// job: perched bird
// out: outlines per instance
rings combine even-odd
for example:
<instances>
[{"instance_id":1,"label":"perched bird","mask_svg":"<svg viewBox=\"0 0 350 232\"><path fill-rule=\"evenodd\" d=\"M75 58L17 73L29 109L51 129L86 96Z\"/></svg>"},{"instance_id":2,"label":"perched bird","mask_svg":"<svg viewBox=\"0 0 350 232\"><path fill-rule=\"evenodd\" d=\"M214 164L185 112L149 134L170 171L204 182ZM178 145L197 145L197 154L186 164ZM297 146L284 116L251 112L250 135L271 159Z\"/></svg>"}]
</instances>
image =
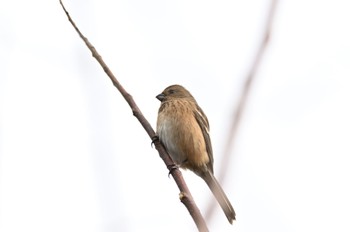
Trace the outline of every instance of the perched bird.
<instances>
[{"instance_id":1,"label":"perched bird","mask_svg":"<svg viewBox=\"0 0 350 232\"><path fill-rule=\"evenodd\" d=\"M202 178L207 184L223 210L228 220L231 224L235 218L235 212L231 204L223 190L213 174L213 155L209 131L209 123L206 116L190 92L180 85L171 85L165 89L162 93L155 97L162 102L159 109L157 121L157 135L164 146L175 163L184 169L189 169Z\"/></svg>"}]
</instances>

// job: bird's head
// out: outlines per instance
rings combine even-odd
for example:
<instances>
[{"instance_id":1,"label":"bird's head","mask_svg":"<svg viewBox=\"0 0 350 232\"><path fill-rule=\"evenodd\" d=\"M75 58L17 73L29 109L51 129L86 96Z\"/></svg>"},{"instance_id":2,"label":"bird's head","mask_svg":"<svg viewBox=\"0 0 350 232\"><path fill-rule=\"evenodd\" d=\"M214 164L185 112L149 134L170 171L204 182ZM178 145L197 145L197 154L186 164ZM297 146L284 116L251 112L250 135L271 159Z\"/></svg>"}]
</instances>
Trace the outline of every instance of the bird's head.
<instances>
[{"instance_id":1,"label":"bird's head","mask_svg":"<svg viewBox=\"0 0 350 232\"><path fill-rule=\"evenodd\" d=\"M193 97L188 90L186 90L183 86L179 85L172 85L164 89L162 93L156 96L156 98L162 102L165 101L173 99L185 98L194 99Z\"/></svg>"}]
</instances>

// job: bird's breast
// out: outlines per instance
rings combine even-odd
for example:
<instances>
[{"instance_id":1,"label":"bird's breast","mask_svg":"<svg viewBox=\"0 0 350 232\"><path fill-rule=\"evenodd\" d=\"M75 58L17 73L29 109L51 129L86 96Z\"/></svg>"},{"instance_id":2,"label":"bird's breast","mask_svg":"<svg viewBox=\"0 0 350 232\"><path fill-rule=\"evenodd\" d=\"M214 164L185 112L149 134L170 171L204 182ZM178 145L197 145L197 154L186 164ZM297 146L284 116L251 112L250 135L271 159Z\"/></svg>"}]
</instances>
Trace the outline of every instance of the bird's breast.
<instances>
[{"instance_id":1,"label":"bird's breast","mask_svg":"<svg viewBox=\"0 0 350 232\"><path fill-rule=\"evenodd\" d=\"M157 133L161 141L174 161L178 165L192 169L191 166L201 166L205 165L209 162L209 158L206 149L205 141L200 127L194 115L191 103L177 101L167 102L163 103L159 111L157 123Z\"/></svg>"}]
</instances>

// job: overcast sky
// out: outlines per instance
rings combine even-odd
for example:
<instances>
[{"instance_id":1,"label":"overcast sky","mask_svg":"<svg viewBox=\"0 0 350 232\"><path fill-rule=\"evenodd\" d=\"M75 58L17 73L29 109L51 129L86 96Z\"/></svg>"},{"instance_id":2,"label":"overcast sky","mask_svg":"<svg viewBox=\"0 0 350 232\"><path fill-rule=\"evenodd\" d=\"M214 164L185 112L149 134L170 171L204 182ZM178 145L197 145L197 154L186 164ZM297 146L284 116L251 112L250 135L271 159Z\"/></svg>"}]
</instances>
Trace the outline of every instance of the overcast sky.
<instances>
[{"instance_id":1,"label":"overcast sky","mask_svg":"<svg viewBox=\"0 0 350 232\"><path fill-rule=\"evenodd\" d=\"M101 232L124 231L196 231L196 227L178 197L179 191L146 134L126 103L70 25L57 0L17 0L1 4L0 13L0 232L32 231ZM221 182L237 213L237 221L231 226L219 207L215 207L215 216L207 223L211 231L275 232L350 231L350 184L350 119L350 3L345 0L315 0L301 1L281 0L278 5L270 43L256 77L232 152L228 170L224 170L225 180ZM181 84L191 91L209 119L215 160L214 167L215 174L219 175L233 109L242 90L243 82L257 50L270 1L264 0L230 1L185 1L151 0L147 1L65 0L66 7L82 31L98 50L118 79L135 100L150 123L155 126L159 102L155 97L168 85ZM205 216L209 202L213 200L212 194L202 180L186 170L184 176L198 206Z\"/></svg>"}]
</instances>

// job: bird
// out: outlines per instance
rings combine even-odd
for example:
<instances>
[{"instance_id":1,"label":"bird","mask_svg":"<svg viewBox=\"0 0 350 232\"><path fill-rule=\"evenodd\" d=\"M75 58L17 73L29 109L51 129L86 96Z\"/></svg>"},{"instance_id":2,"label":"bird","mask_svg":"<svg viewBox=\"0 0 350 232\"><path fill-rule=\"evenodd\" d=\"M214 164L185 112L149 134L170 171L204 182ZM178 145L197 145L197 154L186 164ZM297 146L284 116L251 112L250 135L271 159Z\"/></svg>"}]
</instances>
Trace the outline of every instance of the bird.
<instances>
[{"instance_id":1,"label":"bird","mask_svg":"<svg viewBox=\"0 0 350 232\"><path fill-rule=\"evenodd\" d=\"M156 97L161 103L158 113L157 122L156 133L160 141L163 145L176 165L183 169L189 169L203 179L210 189L224 212L231 225L236 218L236 214L228 198L214 175L213 164L213 153L209 131L209 123L205 114L189 91L182 86L176 84L167 87L159 94Z\"/></svg>"}]
</instances>

